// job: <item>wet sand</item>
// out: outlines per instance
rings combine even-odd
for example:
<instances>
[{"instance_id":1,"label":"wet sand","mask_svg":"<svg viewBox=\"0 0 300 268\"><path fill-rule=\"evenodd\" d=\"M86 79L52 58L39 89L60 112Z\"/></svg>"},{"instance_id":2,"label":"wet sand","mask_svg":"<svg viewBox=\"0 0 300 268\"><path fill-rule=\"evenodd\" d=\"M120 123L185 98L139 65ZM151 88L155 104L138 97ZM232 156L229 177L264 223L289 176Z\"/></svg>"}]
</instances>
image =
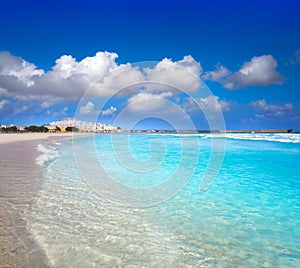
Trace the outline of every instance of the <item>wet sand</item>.
<instances>
[{"instance_id":1,"label":"wet sand","mask_svg":"<svg viewBox=\"0 0 300 268\"><path fill-rule=\"evenodd\" d=\"M39 188L41 184L39 180L41 169L35 162L35 158L40 154L35 148L40 142L40 140L29 141L22 141L5 144L0 145L0 170L1 168L0 181L1 184L0 191L0 267L28 267L32 266L47 267L47 259L43 252L34 241L31 236L26 227L26 215L34 203Z\"/></svg>"},{"instance_id":2,"label":"wet sand","mask_svg":"<svg viewBox=\"0 0 300 268\"><path fill-rule=\"evenodd\" d=\"M36 146L41 143L51 143L56 140L70 139L73 134L53 134L34 133L30 134L0 134L0 235L0 267L49 267L47 258L43 251L34 240L27 228L26 220L30 217L30 211L38 195L39 190L42 185L41 177L42 167L36 164L35 160L41 153L36 150ZM78 133L78 137L82 136Z\"/></svg>"}]
</instances>

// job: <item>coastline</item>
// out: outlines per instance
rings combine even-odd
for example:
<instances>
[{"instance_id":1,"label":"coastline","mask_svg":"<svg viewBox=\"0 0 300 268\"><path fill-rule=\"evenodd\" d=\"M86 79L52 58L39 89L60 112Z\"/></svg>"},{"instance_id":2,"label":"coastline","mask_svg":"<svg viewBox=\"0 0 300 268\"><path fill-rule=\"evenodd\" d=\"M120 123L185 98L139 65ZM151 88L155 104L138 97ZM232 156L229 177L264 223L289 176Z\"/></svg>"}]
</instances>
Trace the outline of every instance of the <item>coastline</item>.
<instances>
[{"instance_id":1,"label":"coastline","mask_svg":"<svg viewBox=\"0 0 300 268\"><path fill-rule=\"evenodd\" d=\"M22 134L0 134L0 167L1 171L0 176L0 264L1 267L49 267L49 263L44 252L34 240L27 228L27 215L30 215L30 211L38 195L38 192L42 185L41 177L42 167L36 163L36 159L41 153L36 148L38 144L50 144L54 142L69 139L73 137L80 138L88 135L88 133L26 133Z\"/></svg>"},{"instance_id":2,"label":"coastline","mask_svg":"<svg viewBox=\"0 0 300 268\"><path fill-rule=\"evenodd\" d=\"M69 133L11 133L9 134L5 133L1 133L0 136L0 144L5 144L17 142L32 141L41 140L45 140L51 138L57 138L62 139L66 138L69 139L73 137L81 137L89 135L91 135L91 133L75 133L71 132Z\"/></svg>"}]
</instances>

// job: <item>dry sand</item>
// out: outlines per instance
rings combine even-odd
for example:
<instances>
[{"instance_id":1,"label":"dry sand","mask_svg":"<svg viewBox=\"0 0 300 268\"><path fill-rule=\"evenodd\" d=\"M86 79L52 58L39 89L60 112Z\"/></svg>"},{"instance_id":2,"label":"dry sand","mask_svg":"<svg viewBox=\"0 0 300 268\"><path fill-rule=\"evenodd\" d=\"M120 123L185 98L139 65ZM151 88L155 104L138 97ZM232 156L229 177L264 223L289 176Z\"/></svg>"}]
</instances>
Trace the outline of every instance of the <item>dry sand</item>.
<instances>
[{"instance_id":1,"label":"dry sand","mask_svg":"<svg viewBox=\"0 0 300 268\"><path fill-rule=\"evenodd\" d=\"M88 133L20 133L2 134L1 132L0 137L0 144L5 144L15 142L25 141L40 140L48 139L49 137L68 138L69 138L73 136L75 137L84 136L88 135Z\"/></svg>"}]
</instances>

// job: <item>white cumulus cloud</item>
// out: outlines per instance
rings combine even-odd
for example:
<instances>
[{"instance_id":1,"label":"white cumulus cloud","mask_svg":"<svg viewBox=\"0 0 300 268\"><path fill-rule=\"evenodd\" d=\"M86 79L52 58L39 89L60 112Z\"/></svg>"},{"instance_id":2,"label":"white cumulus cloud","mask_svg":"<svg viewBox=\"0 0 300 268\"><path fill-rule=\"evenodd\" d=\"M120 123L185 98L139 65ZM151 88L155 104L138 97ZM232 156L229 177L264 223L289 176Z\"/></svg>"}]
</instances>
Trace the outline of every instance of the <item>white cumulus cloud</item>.
<instances>
[{"instance_id":1,"label":"white cumulus cloud","mask_svg":"<svg viewBox=\"0 0 300 268\"><path fill-rule=\"evenodd\" d=\"M79 62L74 58L70 55L64 55L55 61L56 65L53 68L53 72L59 76L65 79L72 77L76 77L85 76L92 83L102 78L117 67L117 65L115 61L118 56L116 53L102 52L97 52L95 56L91 57L87 57L80 61Z\"/></svg>"},{"instance_id":2,"label":"white cumulus cloud","mask_svg":"<svg viewBox=\"0 0 300 268\"><path fill-rule=\"evenodd\" d=\"M250 62L244 63L242 67L239 71L234 73L225 81L224 86L229 89L239 89L251 86L267 86L273 84L282 84L284 80L284 77L276 71L278 64L276 60L273 56L269 55L265 55L258 57L253 57Z\"/></svg>"},{"instance_id":3,"label":"white cumulus cloud","mask_svg":"<svg viewBox=\"0 0 300 268\"><path fill-rule=\"evenodd\" d=\"M215 81L219 82L222 81L231 74L231 71L226 67L220 64L217 64L214 71L209 71L205 73L202 77L205 80Z\"/></svg>"},{"instance_id":4,"label":"white cumulus cloud","mask_svg":"<svg viewBox=\"0 0 300 268\"><path fill-rule=\"evenodd\" d=\"M136 88L131 86L144 82L145 78L141 72L137 67L134 67L129 63L125 64L122 64L117 67L111 72L110 72L101 80L92 85L90 89L90 95L95 96L113 96L114 94L125 95L130 95L133 93L132 90L136 91Z\"/></svg>"},{"instance_id":5,"label":"white cumulus cloud","mask_svg":"<svg viewBox=\"0 0 300 268\"><path fill-rule=\"evenodd\" d=\"M205 97L194 99L190 97L189 99L188 97L188 102L184 103L183 106L184 108L188 113L199 112L199 108L204 111L211 112L218 112L222 111L225 112L229 111L231 106L231 102L224 100L220 100L218 96L211 96L213 95Z\"/></svg>"},{"instance_id":6,"label":"white cumulus cloud","mask_svg":"<svg viewBox=\"0 0 300 268\"><path fill-rule=\"evenodd\" d=\"M85 106L81 106L79 109L79 114L85 115L94 114L98 111L95 110L95 106L93 102L89 101L88 101Z\"/></svg>"},{"instance_id":7,"label":"white cumulus cloud","mask_svg":"<svg viewBox=\"0 0 300 268\"><path fill-rule=\"evenodd\" d=\"M19 57L13 56L8 52L7 51L3 51L1 52L0 53L0 79L6 78L8 80L7 83L9 83L9 80L16 80L19 82L24 83L27 87L35 85L34 84L34 79L35 77L39 77L44 74L44 71L40 69L37 69L35 65L26 61Z\"/></svg>"},{"instance_id":8,"label":"white cumulus cloud","mask_svg":"<svg viewBox=\"0 0 300 268\"><path fill-rule=\"evenodd\" d=\"M195 61L194 57L190 56L186 56L181 60L173 62L171 59L166 58L161 61L153 68L145 68L144 70L146 74L146 80L150 82L159 83L170 87L174 87L188 92L195 91L201 86L200 75L202 74L203 70L199 62ZM165 91L165 86L161 88Z\"/></svg>"},{"instance_id":9,"label":"white cumulus cloud","mask_svg":"<svg viewBox=\"0 0 300 268\"><path fill-rule=\"evenodd\" d=\"M115 53L99 51L93 56L88 57L78 60L71 55L63 55L55 60L54 66L48 71L37 68L35 64L29 62L19 57L12 55L8 52L0 52L0 99L11 99L15 102L18 102L23 108L16 109L16 113L24 112L26 114L35 109L49 111L53 110L49 108L59 103L76 103L83 97L125 97L132 110L152 110L161 109L168 99L177 89L189 92L194 92L201 88L201 81L200 76L203 72L201 65L190 55L183 57L181 60L175 61L166 58L155 64L152 68L146 67L148 63L138 64L119 64L115 61L119 56ZM97 114L93 102L88 102L78 109L81 115ZM111 110L104 111L103 115L116 112ZM2 108L6 103L2 102Z\"/></svg>"},{"instance_id":10,"label":"white cumulus cloud","mask_svg":"<svg viewBox=\"0 0 300 268\"><path fill-rule=\"evenodd\" d=\"M166 104L169 100L166 100L174 95L170 92L166 92L158 94L149 93L145 92L143 92L135 95L128 99L127 103L128 105L129 110L135 112L142 112L146 113L153 112L161 111L162 109L166 108Z\"/></svg>"},{"instance_id":11,"label":"white cumulus cloud","mask_svg":"<svg viewBox=\"0 0 300 268\"><path fill-rule=\"evenodd\" d=\"M138 85L145 84L149 92L154 89L156 90L160 87L152 87L148 84L160 84L167 85L159 89L163 91L170 91L169 87L174 87L188 91L194 91L198 89L201 84L199 75L202 73L202 66L190 56L185 56L182 60L176 61L169 59L164 59L156 64L153 68L141 68L134 66L130 63L120 65L116 63L117 54L108 52L97 52L94 56L85 58L79 61L70 55L63 55L55 61L55 65L48 72L37 68L34 64L30 63L19 57L14 56L7 52L0 52L0 97L5 98L10 97L17 100L28 101L40 101L45 104L40 106L46 108L46 103L69 102L76 102L89 90L90 96L112 96L122 89L131 87L131 90L124 90L123 95L131 96L138 91L132 85Z\"/></svg>"},{"instance_id":12,"label":"white cumulus cloud","mask_svg":"<svg viewBox=\"0 0 300 268\"><path fill-rule=\"evenodd\" d=\"M54 102L65 101L69 102L78 101L94 82L103 80L108 75L119 67L115 61L118 56L116 53L104 52L98 52L94 57L87 57L79 61L69 55L63 55L55 61L55 64L50 71L46 72L43 70L37 69L35 65L28 62L19 57L14 56L7 52L0 52L0 97L8 96L20 100L40 100L46 102ZM99 89L97 93L99 95L103 94Z\"/></svg>"},{"instance_id":13,"label":"white cumulus cloud","mask_svg":"<svg viewBox=\"0 0 300 268\"><path fill-rule=\"evenodd\" d=\"M294 105L290 103L285 103L284 105L268 104L265 99L263 99L259 100L250 102L250 106L252 106L254 110L261 113L262 114L257 114L257 117L267 116L268 117L282 117L292 113L294 109Z\"/></svg>"},{"instance_id":14,"label":"white cumulus cloud","mask_svg":"<svg viewBox=\"0 0 300 268\"><path fill-rule=\"evenodd\" d=\"M117 108L113 106L111 106L111 107L105 110L101 111L101 114L105 116L113 115L117 110Z\"/></svg>"},{"instance_id":15,"label":"white cumulus cloud","mask_svg":"<svg viewBox=\"0 0 300 268\"><path fill-rule=\"evenodd\" d=\"M263 56L253 57L249 62L245 62L240 69L236 72L232 72L227 68L220 64L216 64L215 70L206 72L202 77L204 80L208 80L215 81L220 83L226 88L232 90L240 89L252 86L266 86L274 84L281 84L284 82L284 78L281 74L276 71L278 64L275 58L271 55L261 55Z\"/></svg>"}]
</instances>

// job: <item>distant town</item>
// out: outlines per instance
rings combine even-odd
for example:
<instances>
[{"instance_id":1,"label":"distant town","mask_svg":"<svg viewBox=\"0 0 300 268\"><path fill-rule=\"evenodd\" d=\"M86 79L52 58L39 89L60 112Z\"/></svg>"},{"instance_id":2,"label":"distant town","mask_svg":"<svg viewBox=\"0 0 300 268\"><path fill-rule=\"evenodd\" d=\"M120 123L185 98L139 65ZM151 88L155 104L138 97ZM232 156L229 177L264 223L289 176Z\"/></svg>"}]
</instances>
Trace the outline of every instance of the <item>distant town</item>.
<instances>
[{"instance_id":1,"label":"distant town","mask_svg":"<svg viewBox=\"0 0 300 268\"><path fill-rule=\"evenodd\" d=\"M62 119L41 126L29 125L31 126L1 125L0 123L0 132L5 133L13 133L36 132L63 133L68 132L75 132L98 133L118 133L122 132L139 133L291 133L294 131L291 129L274 129L242 130L160 130L156 129L146 130L124 130L119 127L114 126L107 124L98 123L92 122L81 121L75 118L62 118Z\"/></svg>"},{"instance_id":2,"label":"distant town","mask_svg":"<svg viewBox=\"0 0 300 268\"><path fill-rule=\"evenodd\" d=\"M76 132L86 132L101 133L120 132L121 128L106 124L91 122L81 121L74 118L62 118L61 120L52 122L48 124L40 126L31 125L29 126L25 126L21 125L21 126L10 125L8 126L4 125L0 125L1 129L1 132L7 133L18 132L46 132L53 133Z\"/></svg>"}]
</instances>

